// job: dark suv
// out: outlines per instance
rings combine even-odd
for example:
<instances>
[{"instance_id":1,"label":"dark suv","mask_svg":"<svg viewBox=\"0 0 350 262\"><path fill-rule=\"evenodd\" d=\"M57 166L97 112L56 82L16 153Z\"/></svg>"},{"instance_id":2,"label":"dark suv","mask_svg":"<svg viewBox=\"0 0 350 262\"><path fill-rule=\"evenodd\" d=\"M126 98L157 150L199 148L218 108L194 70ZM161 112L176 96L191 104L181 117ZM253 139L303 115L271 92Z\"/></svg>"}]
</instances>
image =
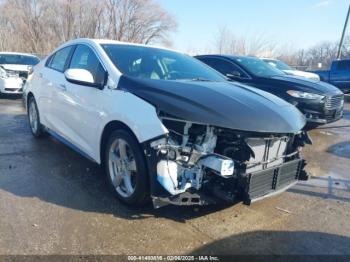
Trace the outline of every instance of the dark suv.
<instances>
[{"instance_id":1,"label":"dark suv","mask_svg":"<svg viewBox=\"0 0 350 262\"><path fill-rule=\"evenodd\" d=\"M217 55L203 55L195 57L225 75L230 80L244 83L271 93L280 97L297 107L305 116L308 122L308 127L312 127L336 121L342 117L343 113L344 94L339 89L334 86L324 82L311 80L300 77L288 75L281 71L267 64L260 59L255 57L241 56Z\"/></svg>"}]
</instances>

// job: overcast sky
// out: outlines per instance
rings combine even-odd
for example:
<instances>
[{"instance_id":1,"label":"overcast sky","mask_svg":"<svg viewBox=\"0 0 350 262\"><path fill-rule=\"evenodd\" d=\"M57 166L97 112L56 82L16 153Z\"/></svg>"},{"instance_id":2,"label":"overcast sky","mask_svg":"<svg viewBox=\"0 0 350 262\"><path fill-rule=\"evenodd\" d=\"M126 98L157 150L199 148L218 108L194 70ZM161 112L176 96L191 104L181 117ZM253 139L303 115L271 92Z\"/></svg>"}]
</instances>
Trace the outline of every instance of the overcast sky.
<instances>
[{"instance_id":1,"label":"overcast sky","mask_svg":"<svg viewBox=\"0 0 350 262\"><path fill-rule=\"evenodd\" d=\"M278 42L293 48L306 48L311 46L320 41L327 40L339 40L344 23L346 14L350 1L348 0L159 0L163 7L167 9L170 13L174 15L178 22L178 29L176 33L171 36L174 43L174 48L187 52L194 50L205 50L213 47L218 28L226 26L239 36L244 35L264 34ZM350 25L347 31L350 32Z\"/></svg>"}]
</instances>

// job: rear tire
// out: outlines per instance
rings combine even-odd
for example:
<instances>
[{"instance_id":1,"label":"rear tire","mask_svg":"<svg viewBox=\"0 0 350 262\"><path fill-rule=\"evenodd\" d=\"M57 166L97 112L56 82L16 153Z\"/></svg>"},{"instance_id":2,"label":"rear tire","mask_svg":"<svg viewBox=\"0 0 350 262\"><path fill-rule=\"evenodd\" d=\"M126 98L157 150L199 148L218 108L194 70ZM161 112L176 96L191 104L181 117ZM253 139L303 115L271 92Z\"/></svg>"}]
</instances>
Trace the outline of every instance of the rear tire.
<instances>
[{"instance_id":1,"label":"rear tire","mask_svg":"<svg viewBox=\"0 0 350 262\"><path fill-rule=\"evenodd\" d=\"M128 132L124 130L117 130L112 132L108 140L104 154L104 162L105 170L110 187L121 201L129 205L138 206L143 205L149 201L149 188L148 175L144 155L137 140Z\"/></svg>"},{"instance_id":2,"label":"rear tire","mask_svg":"<svg viewBox=\"0 0 350 262\"><path fill-rule=\"evenodd\" d=\"M45 132L43 127L40 122L40 117L37 105L35 100L34 97L30 97L28 101L28 108L27 113L31 131L34 137L36 138L40 138L44 136Z\"/></svg>"}]
</instances>

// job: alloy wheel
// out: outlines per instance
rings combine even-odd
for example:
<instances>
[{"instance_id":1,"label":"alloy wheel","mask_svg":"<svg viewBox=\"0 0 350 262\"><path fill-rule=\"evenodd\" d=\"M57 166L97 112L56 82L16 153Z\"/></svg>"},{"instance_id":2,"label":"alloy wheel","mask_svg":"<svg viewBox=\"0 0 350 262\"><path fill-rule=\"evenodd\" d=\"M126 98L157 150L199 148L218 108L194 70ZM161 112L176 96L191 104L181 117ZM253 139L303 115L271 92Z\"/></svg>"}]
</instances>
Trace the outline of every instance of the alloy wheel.
<instances>
[{"instance_id":1,"label":"alloy wheel","mask_svg":"<svg viewBox=\"0 0 350 262\"><path fill-rule=\"evenodd\" d=\"M111 144L109 152L109 162L108 160L109 167L109 174L113 185L115 189L119 194L121 196L125 198L130 197L134 193L136 185L136 180L137 168L135 158L130 146L124 139L118 138Z\"/></svg>"},{"instance_id":2,"label":"alloy wheel","mask_svg":"<svg viewBox=\"0 0 350 262\"><path fill-rule=\"evenodd\" d=\"M32 100L29 105L29 120L31 128L33 133L37 133L39 124L38 121L38 113L36 107L35 102Z\"/></svg>"}]
</instances>

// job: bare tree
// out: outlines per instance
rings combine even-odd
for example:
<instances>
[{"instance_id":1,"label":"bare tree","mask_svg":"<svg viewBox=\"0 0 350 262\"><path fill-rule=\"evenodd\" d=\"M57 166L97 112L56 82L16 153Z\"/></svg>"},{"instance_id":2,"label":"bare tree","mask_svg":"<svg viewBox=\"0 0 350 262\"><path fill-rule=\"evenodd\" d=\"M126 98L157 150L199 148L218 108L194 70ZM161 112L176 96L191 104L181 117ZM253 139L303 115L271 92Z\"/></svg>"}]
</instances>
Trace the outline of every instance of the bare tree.
<instances>
[{"instance_id":1,"label":"bare tree","mask_svg":"<svg viewBox=\"0 0 350 262\"><path fill-rule=\"evenodd\" d=\"M230 30L225 27L220 27L215 37L215 41L216 51L222 54L252 55L263 56L270 56L275 50L277 46L275 42L262 33L257 33L250 36L237 36Z\"/></svg>"},{"instance_id":2,"label":"bare tree","mask_svg":"<svg viewBox=\"0 0 350 262\"><path fill-rule=\"evenodd\" d=\"M146 44L158 42L168 42L168 33L176 29L176 23L173 17L169 14L154 0L35 0L4 0L0 2L0 50L21 51L35 53L47 53L56 47L61 43L71 39L83 37L96 38L107 38Z\"/></svg>"},{"instance_id":3,"label":"bare tree","mask_svg":"<svg viewBox=\"0 0 350 262\"><path fill-rule=\"evenodd\" d=\"M333 60L336 59L338 42L324 41L317 44L307 49L297 49L291 44L278 44L269 37L262 33L242 36L236 35L226 27L221 27L217 32L214 39L214 44L216 52L223 54L252 55L262 57L267 57L276 58L286 62L288 64L301 69L307 69L316 68L320 62L323 68L328 68ZM350 58L350 36L346 36L344 40L341 56L341 58Z\"/></svg>"},{"instance_id":4,"label":"bare tree","mask_svg":"<svg viewBox=\"0 0 350 262\"><path fill-rule=\"evenodd\" d=\"M289 52L283 51L276 57L286 62L291 65L296 67L308 69L312 69L317 68L319 63L321 63L324 69L329 67L332 61L336 59L337 52L338 42L325 41L317 44L307 49L301 49L293 52ZM347 36L344 40L342 52L341 57L344 58L350 58L350 36Z\"/></svg>"},{"instance_id":5,"label":"bare tree","mask_svg":"<svg viewBox=\"0 0 350 262\"><path fill-rule=\"evenodd\" d=\"M175 29L176 28L176 24L173 18L158 4L152 0L108 0L107 5L106 20L110 21L106 37L118 40L131 42L142 43L146 44L158 41L164 41L167 37L167 33Z\"/></svg>"}]
</instances>

